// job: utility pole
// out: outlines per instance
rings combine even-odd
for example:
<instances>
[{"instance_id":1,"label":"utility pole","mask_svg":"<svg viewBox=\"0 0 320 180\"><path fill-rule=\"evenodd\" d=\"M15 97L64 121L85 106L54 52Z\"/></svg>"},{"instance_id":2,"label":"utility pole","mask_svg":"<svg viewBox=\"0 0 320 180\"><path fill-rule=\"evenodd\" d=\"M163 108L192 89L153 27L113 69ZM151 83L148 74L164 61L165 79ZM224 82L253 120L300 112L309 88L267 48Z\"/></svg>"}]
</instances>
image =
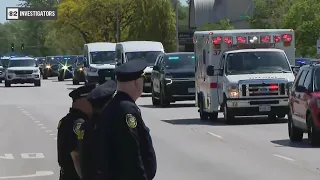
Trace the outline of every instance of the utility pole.
<instances>
[{"instance_id":1,"label":"utility pole","mask_svg":"<svg viewBox=\"0 0 320 180\"><path fill-rule=\"evenodd\" d=\"M175 0L175 6L176 22L176 40L177 48L177 52L179 52L179 36L178 38L179 34L179 0Z\"/></svg>"},{"instance_id":2,"label":"utility pole","mask_svg":"<svg viewBox=\"0 0 320 180\"><path fill-rule=\"evenodd\" d=\"M120 18L119 20L120 12L120 0L118 0L117 3L116 18L116 24L117 22L116 27L116 32L117 30L116 34L117 38L116 36L117 39L117 42L120 42Z\"/></svg>"}]
</instances>

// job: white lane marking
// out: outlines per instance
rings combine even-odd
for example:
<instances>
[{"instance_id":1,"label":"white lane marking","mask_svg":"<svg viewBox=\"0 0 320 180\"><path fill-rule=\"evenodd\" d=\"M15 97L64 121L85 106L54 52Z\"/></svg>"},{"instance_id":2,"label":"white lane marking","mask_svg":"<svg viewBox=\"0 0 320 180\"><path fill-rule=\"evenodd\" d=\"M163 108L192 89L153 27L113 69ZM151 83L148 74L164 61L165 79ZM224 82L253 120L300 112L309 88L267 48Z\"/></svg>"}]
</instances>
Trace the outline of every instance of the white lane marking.
<instances>
[{"instance_id":1,"label":"white lane marking","mask_svg":"<svg viewBox=\"0 0 320 180\"><path fill-rule=\"evenodd\" d=\"M43 126L43 124L38 124L38 126Z\"/></svg>"},{"instance_id":2,"label":"white lane marking","mask_svg":"<svg viewBox=\"0 0 320 180\"><path fill-rule=\"evenodd\" d=\"M210 132L206 132L209 134L220 139L224 138L223 137L214 133Z\"/></svg>"},{"instance_id":3,"label":"white lane marking","mask_svg":"<svg viewBox=\"0 0 320 180\"><path fill-rule=\"evenodd\" d=\"M40 123L40 121L35 121L35 123Z\"/></svg>"},{"instance_id":4,"label":"white lane marking","mask_svg":"<svg viewBox=\"0 0 320 180\"><path fill-rule=\"evenodd\" d=\"M46 132L52 132L52 130L46 130Z\"/></svg>"},{"instance_id":5,"label":"white lane marking","mask_svg":"<svg viewBox=\"0 0 320 180\"><path fill-rule=\"evenodd\" d=\"M57 134L50 134L51 136L55 136Z\"/></svg>"},{"instance_id":6,"label":"white lane marking","mask_svg":"<svg viewBox=\"0 0 320 180\"><path fill-rule=\"evenodd\" d=\"M12 176L0 177L0 179L11 179L26 178L38 177L45 176L50 176L54 174L52 171L36 171L35 174L28 175Z\"/></svg>"},{"instance_id":7,"label":"white lane marking","mask_svg":"<svg viewBox=\"0 0 320 180\"><path fill-rule=\"evenodd\" d=\"M48 127L41 127L41 129L46 129Z\"/></svg>"},{"instance_id":8,"label":"white lane marking","mask_svg":"<svg viewBox=\"0 0 320 180\"><path fill-rule=\"evenodd\" d=\"M45 158L44 154L42 153L22 153L21 156L21 158L26 159L40 159Z\"/></svg>"},{"instance_id":9,"label":"white lane marking","mask_svg":"<svg viewBox=\"0 0 320 180\"><path fill-rule=\"evenodd\" d=\"M275 154L273 154L273 156L283 159L290 161L296 161L294 159L286 157L281 155Z\"/></svg>"},{"instance_id":10,"label":"white lane marking","mask_svg":"<svg viewBox=\"0 0 320 180\"><path fill-rule=\"evenodd\" d=\"M4 156L0 156L0 159L14 159L14 156L11 154L4 154Z\"/></svg>"}]
</instances>

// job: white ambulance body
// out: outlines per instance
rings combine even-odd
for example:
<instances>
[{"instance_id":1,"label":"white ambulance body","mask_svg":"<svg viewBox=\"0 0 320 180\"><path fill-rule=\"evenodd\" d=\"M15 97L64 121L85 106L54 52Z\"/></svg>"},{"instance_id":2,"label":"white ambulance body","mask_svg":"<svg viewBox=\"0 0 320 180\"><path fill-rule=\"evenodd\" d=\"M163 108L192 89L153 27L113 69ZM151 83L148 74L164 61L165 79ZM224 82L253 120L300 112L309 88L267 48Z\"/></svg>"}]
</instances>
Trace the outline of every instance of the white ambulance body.
<instances>
[{"instance_id":1,"label":"white ambulance body","mask_svg":"<svg viewBox=\"0 0 320 180\"><path fill-rule=\"evenodd\" d=\"M287 29L247 29L243 30L228 30L206 31L195 31L194 36L196 63L196 71L195 75L196 81L196 105L199 107L200 119L205 120L209 118L213 120L217 119L219 110L224 112L224 119L226 123L230 123L234 122L235 116L243 116L266 115L271 119L276 120L277 116L282 118L289 112L288 97L288 91L295 78L290 66L294 65L295 57L295 49L294 34L293 30Z\"/></svg>"}]
</instances>

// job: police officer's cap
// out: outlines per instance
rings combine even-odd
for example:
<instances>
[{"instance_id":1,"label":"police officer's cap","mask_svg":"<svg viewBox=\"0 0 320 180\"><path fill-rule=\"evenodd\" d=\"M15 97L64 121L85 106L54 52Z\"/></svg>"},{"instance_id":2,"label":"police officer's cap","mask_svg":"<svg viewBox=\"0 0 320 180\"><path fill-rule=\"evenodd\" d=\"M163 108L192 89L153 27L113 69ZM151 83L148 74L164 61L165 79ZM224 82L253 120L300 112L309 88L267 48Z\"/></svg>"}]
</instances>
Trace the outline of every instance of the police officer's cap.
<instances>
[{"instance_id":1,"label":"police officer's cap","mask_svg":"<svg viewBox=\"0 0 320 180\"><path fill-rule=\"evenodd\" d=\"M113 96L116 90L116 82L112 80L108 80L108 81L95 88L95 89L91 91L87 98L91 102L94 107L100 108L104 106Z\"/></svg>"},{"instance_id":2,"label":"police officer's cap","mask_svg":"<svg viewBox=\"0 0 320 180\"><path fill-rule=\"evenodd\" d=\"M144 72L144 70L148 65L148 64L145 60L141 59L137 59L139 60L133 60L125 63L117 67L114 72L116 76L118 81L122 82L126 82L136 80L143 76Z\"/></svg>"},{"instance_id":3,"label":"police officer's cap","mask_svg":"<svg viewBox=\"0 0 320 180\"><path fill-rule=\"evenodd\" d=\"M72 101L76 101L78 99L85 97L87 97L91 91L95 88L96 88L96 85L94 84L90 84L88 85L82 86L76 89L69 93L69 96L74 100Z\"/></svg>"}]
</instances>

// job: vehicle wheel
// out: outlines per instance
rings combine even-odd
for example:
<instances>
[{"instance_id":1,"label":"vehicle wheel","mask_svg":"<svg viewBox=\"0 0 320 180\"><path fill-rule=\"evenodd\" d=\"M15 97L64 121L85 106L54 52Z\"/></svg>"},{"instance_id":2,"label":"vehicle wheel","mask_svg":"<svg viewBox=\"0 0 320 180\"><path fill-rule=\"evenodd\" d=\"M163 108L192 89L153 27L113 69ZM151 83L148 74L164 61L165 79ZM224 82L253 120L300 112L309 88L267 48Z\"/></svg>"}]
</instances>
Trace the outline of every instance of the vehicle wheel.
<instances>
[{"instance_id":1,"label":"vehicle wheel","mask_svg":"<svg viewBox=\"0 0 320 180\"><path fill-rule=\"evenodd\" d=\"M300 129L294 126L292 118L292 115L289 111L288 118L288 131L289 137L291 141L296 142L302 141L303 137L303 131Z\"/></svg>"},{"instance_id":2,"label":"vehicle wheel","mask_svg":"<svg viewBox=\"0 0 320 180\"><path fill-rule=\"evenodd\" d=\"M44 73L42 77L42 79L48 79L48 77L46 73Z\"/></svg>"},{"instance_id":3,"label":"vehicle wheel","mask_svg":"<svg viewBox=\"0 0 320 180\"><path fill-rule=\"evenodd\" d=\"M34 86L39 87L41 86L41 81L40 80L35 82L34 81Z\"/></svg>"},{"instance_id":4,"label":"vehicle wheel","mask_svg":"<svg viewBox=\"0 0 320 180\"><path fill-rule=\"evenodd\" d=\"M80 84L78 80L77 79L73 79L73 85L79 85Z\"/></svg>"},{"instance_id":5,"label":"vehicle wheel","mask_svg":"<svg viewBox=\"0 0 320 180\"><path fill-rule=\"evenodd\" d=\"M310 115L307 117L308 129L308 140L311 146L319 146L320 144L320 132L315 129L312 115Z\"/></svg>"},{"instance_id":6,"label":"vehicle wheel","mask_svg":"<svg viewBox=\"0 0 320 180\"><path fill-rule=\"evenodd\" d=\"M210 120L215 121L218 119L218 112L212 112L214 113L209 113L209 116Z\"/></svg>"},{"instance_id":7,"label":"vehicle wheel","mask_svg":"<svg viewBox=\"0 0 320 180\"><path fill-rule=\"evenodd\" d=\"M11 87L11 83L10 83L6 81L5 82L5 87Z\"/></svg>"},{"instance_id":8,"label":"vehicle wheel","mask_svg":"<svg viewBox=\"0 0 320 180\"><path fill-rule=\"evenodd\" d=\"M200 120L204 121L208 120L209 116L209 114L208 113L204 111L204 107L202 106L204 106L202 101L201 100L199 107Z\"/></svg>"},{"instance_id":9,"label":"vehicle wheel","mask_svg":"<svg viewBox=\"0 0 320 180\"><path fill-rule=\"evenodd\" d=\"M153 86L151 86L152 90L152 103L154 106L158 106L159 104L159 100L155 98L155 94L153 88Z\"/></svg>"},{"instance_id":10,"label":"vehicle wheel","mask_svg":"<svg viewBox=\"0 0 320 180\"><path fill-rule=\"evenodd\" d=\"M160 86L160 106L163 107L168 107L170 104L170 102L168 102Z\"/></svg>"},{"instance_id":11,"label":"vehicle wheel","mask_svg":"<svg viewBox=\"0 0 320 180\"><path fill-rule=\"evenodd\" d=\"M58 75L58 81L64 81L64 79L63 75Z\"/></svg>"},{"instance_id":12,"label":"vehicle wheel","mask_svg":"<svg viewBox=\"0 0 320 180\"><path fill-rule=\"evenodd\" d=\"M233 124L235 120L235 116L230 112L228 106L227 108L227 104L225 101L223 110L224 118L224 122L227 124Z\"/></svg>"}]
</instances>

